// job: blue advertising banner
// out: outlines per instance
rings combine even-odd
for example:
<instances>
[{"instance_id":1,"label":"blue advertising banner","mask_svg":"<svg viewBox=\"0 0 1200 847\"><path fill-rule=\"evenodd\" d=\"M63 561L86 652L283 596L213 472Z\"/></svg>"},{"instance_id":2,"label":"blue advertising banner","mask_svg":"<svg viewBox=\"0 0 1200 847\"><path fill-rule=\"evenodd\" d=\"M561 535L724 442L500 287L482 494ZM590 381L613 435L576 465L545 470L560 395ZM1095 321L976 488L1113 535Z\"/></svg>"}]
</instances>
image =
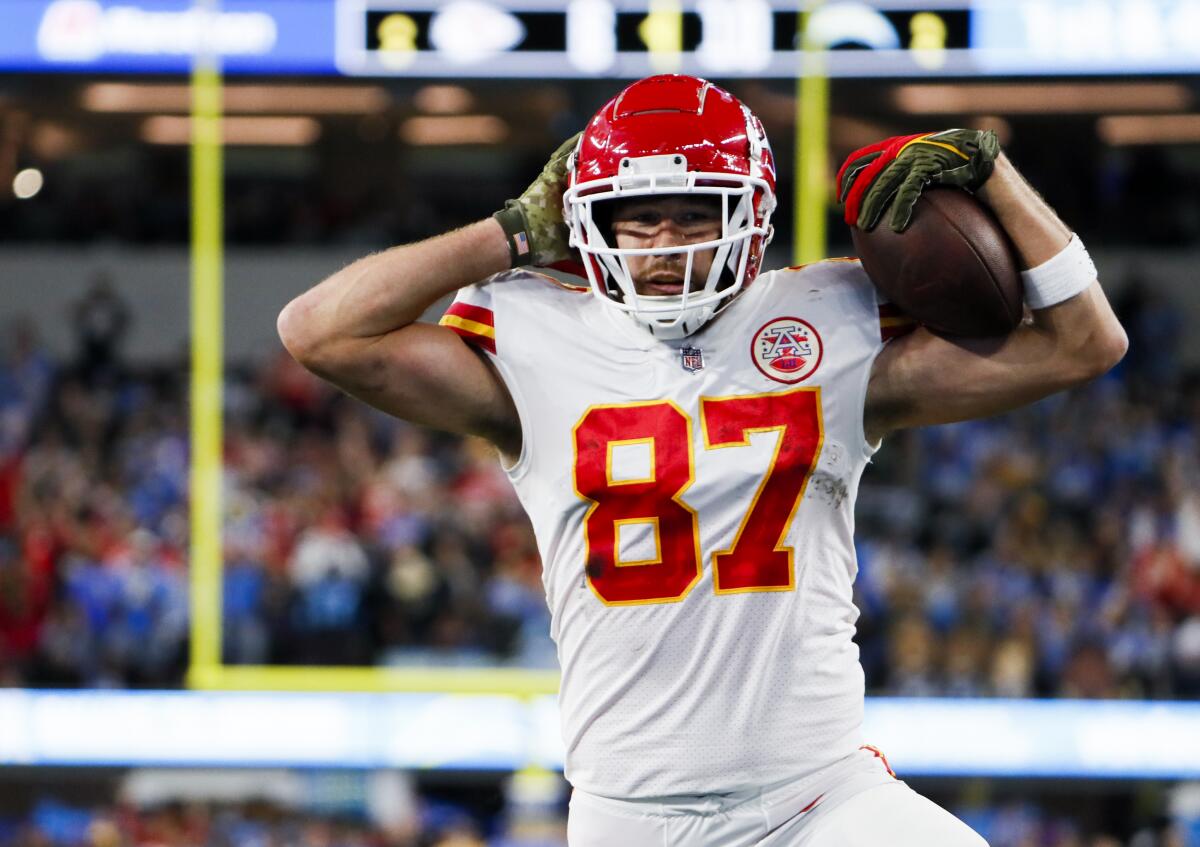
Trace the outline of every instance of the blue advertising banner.
<instances>
[{"instance_id":1,"label":"blue advertising banner","mask_svg":"<svg viewBox=\"0 0 1200 847\"><path fill-rule=\"evenodd\" d=\"M0 71L148 73L184 74L189 70L191 54L207 29L222 57L225 71L234 74L337 74L334 62L334 4L325 0L224 0L214 20L205 28L201 12L193 9L188 0L3 0L0 31Z\"/></svg>"}]
</instances>

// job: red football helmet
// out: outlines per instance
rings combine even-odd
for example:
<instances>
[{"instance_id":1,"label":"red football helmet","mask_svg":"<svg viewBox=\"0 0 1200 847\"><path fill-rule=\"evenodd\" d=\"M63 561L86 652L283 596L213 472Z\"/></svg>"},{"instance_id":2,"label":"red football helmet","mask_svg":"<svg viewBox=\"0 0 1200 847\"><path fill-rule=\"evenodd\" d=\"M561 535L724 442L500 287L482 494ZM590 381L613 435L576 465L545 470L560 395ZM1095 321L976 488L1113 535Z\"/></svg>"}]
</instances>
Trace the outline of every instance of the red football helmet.
<instances>
[{"instance_id":1,"label":"red football helmet","mask_svg":"<svg viewBox=\"0 0 1200 847\"><path fill-rule=\"evenodd\" d=\"M701 78L679 75L659 75L633 83L602 107L583 132L569 165L569 187L564 196L564 215L570 228L571 244L581 252L594 294L624 312L659 338L681 338L698 330L758 275L772 233L770 218L776 206L774 159L761 122L734 96ZM620 198L681 194L715 195L721 197L722 229L719 239L673 248L618 249L596 204ZM715 259L703 287L693 291L689 282L680 295L660 296L638 295L625 258L632 255L685 254L685 280L690 280L695 252L716 249Z\"/></svg>"}]
</instances>

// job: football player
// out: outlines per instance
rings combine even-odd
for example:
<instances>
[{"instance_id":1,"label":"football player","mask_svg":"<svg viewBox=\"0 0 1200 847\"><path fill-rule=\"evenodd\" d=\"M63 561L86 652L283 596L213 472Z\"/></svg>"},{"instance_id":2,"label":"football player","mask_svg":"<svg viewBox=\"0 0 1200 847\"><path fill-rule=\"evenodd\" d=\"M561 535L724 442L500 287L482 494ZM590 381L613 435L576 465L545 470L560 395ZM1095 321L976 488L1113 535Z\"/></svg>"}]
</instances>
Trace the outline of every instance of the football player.
<instances>
[{"instance_id":1,"label":"football player","mask_svg":"<svg viewBox=\"0 0 1200 847\"><path fill-rule=\"evenodd\" d=\"M897 429L994 415L1095 377L1119 361L1127 345L1084 248L1001 154L992 134L959 130L890 140L855 153L838 178L851 223L901 227L925 184L954 184L975 192L1007 229L1023 264L1030 319L1005 339L948 341L919 327L905 334L856 261L836 260L761 274L775 200L775 163L762 125L738 99L702 79L662 75L634 83L604 105L580 135L556 152L531 188L487 221L361 259L297 298L280 314L279 333L290 352L312 371L382 410L422 425L484 437L494 443L535 529L562 672L560 700L568 779L574 787L568 825L571 845L810 845L814 847L957 847L984 843L967 826L899 781L861 735L865 685L855 643L853 507L862 470L885 436ZM425 309L450 292L457 295L438 327L416 322Z\"/></svg>"}]
</instances>

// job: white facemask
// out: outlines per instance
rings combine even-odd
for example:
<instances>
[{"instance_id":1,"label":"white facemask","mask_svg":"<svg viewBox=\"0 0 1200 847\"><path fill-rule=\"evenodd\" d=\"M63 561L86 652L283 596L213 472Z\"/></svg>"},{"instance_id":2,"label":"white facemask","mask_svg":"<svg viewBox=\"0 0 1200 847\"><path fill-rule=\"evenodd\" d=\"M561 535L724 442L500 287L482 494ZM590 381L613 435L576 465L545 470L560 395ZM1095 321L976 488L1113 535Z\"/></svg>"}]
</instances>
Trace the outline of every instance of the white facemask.
<instances>
[{"instance_id":1,"label":"white facemask","mask_svg":"<svg viewBox=\"0 0 1200 847\"><path fill-rule=\"evenodd\" d=\"M570 228L570 242L582 255L593 293L659 338L678 339L696 332L741 290L746 279L752 238L762 237L765 245L771 234L769 222L775 199L767 182L756 176L722 173L689 172L683 155L659 155L622 159L618 176L575 184L564 195L565 216ZM721 233L717 239L676 247L620 248L609 244L606 230L596 221L595 204L620 199L665 195L718 196L721 203ZM678 295L638 295L627 262L630 255L684 255L684 290ZM716 250L713 262L702 287L691 290L692 269L697 251ZM755 191L760 192L761 224L755 225Z\"/></svg>"}]
</instances>

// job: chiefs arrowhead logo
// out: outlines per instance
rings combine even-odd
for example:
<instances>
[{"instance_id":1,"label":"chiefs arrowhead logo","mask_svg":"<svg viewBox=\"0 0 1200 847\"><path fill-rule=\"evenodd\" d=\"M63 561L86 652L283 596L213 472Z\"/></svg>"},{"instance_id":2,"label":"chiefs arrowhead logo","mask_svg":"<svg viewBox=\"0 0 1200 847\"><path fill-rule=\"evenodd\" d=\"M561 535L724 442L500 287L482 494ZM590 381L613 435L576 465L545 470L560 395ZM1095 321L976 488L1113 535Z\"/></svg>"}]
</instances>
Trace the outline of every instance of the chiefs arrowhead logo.
<instances>
[{"instance_id":1,"label":"chiefs arrowhead logo","mask_svg":"<svg viewBox=\"0 0 1200 847\"><path fill-rule=\"evenodd\" d=\"M774 381L790 384L801 382L813 374L819 365L823 355L823 344L815 328L806 321L792 317L780 317L767 323L755 333L751 343L751 357L759 371Z\"/></svg>"}]
</instances>

